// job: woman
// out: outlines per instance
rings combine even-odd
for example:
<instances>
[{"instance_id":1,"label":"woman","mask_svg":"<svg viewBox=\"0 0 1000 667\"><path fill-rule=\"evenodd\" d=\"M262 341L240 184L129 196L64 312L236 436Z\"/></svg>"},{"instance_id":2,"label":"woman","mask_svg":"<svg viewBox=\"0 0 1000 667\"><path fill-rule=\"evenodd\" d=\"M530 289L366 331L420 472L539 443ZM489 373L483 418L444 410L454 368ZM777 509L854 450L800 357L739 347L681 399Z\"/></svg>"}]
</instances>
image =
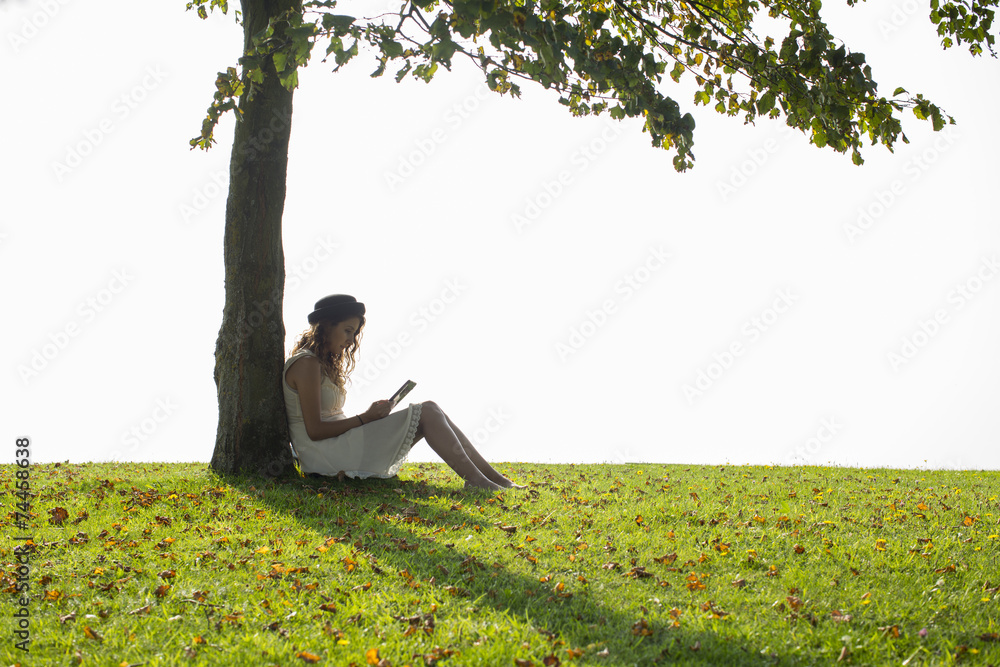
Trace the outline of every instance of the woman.
<instances>
[{"instance_id":1,"label":"woman","mask_svg":"<svg viewBox=\"0 0 1000 667\"><path fill-rule=\"evenodd\" d=\"M308 317L309 327L298 340L284 366L283 388L291 440L303 473L387 478L395 475L412 445L424 437L436 453L471 486L493 490L515 487L520 488L487 463L468 439L434 402L411 404L404 410L390 414L392 407L388 400L375 401L367 411L356 415L346 416L342 409L346 398L345 381L353 369L364 323L365 306L352 296L337 294L322 298Z\"/></svg>"}]
</instances>

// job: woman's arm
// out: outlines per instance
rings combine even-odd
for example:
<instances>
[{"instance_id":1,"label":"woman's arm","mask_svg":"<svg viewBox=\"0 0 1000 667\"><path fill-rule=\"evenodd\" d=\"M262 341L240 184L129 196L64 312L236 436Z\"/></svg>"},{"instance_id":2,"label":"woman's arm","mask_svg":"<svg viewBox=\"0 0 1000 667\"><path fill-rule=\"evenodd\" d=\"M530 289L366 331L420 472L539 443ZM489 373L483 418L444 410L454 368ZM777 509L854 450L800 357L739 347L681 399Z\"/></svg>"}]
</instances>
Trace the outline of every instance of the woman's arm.
<instances>
[{"instance_id":1,"label":"woman's arm","mask_svg":"<svg viewBox=\"0 0 1000 667\"><path fill-rule=\"evenodd\" d=\"M289 386L296 390L299 396L305 429L309 438L314 441L338 436L369 421L364 415L329 421L321 420L321 398L320 387L322 380L322 373L319 361L313 356L304 356L292 364L285 376Z\"/></svg>"}]
</instances>

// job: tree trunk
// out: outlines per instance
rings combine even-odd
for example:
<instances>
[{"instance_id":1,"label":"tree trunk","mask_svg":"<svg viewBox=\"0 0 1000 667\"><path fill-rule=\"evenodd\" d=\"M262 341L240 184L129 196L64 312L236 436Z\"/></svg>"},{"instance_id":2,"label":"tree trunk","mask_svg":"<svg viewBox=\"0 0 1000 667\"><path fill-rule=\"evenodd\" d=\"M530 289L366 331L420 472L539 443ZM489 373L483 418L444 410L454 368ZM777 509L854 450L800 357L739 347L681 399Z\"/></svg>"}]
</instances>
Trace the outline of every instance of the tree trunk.
<instances>
[{"instance_id":1,"label":"tree trunk","mask_svg":"<svg viewBox=\"0 0 1000 667\"><path fill-rule=\"evenodd\" d=\"M237 122L232 150L224 235L225 305L216 350L215 380L218 394L219 420L211 467L221 473L280 475L288 472L291 459L281 379L284 356L284 328L282 316L284 269L281 224L286 188L287 163L293 94L280 84L272 63L268 62L263 83L256 88L253 99L248 99L249 85L239 101L242 119ZM266 27L269 19L299 5L301 0L241 0L246 53L251 46L251 36Z\"/></svg>"}]
</instances>

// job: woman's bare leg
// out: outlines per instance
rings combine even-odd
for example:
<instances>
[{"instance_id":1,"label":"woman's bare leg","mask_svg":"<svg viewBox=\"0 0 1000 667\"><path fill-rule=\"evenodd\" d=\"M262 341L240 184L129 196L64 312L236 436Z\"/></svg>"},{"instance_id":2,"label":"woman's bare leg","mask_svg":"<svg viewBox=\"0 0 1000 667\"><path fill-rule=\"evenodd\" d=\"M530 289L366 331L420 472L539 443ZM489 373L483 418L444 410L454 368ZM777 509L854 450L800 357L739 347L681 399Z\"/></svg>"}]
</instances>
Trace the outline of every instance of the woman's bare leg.
<instances>
[{"instance_id":1,"label":"woman's bare leg","mask_svg":"<svg viewBox=\"0 0 1000 667\"><path fill-rule=\"evenodd\" d=\"M467 453L465 448L443 412L433 401L423 402L418 429L418 437L424 437L433 450L470 486L495 490L503 487L486 476ZM479 454L473 450L476 456Z\"/></svg>"},{"instance_id":2,"label":"woman's bare leg","mask_svg":"<svg viewBox=\"0 0 1000 667\"><path fill-rule=\"evenodd\" d=\"M476 449L468 438L454 423L450 418L445 415L448 423L460 441L468 457L487 478L504 488L525 488L516 484L492 467L482 456Z\"/></svg>"}]
</instances>

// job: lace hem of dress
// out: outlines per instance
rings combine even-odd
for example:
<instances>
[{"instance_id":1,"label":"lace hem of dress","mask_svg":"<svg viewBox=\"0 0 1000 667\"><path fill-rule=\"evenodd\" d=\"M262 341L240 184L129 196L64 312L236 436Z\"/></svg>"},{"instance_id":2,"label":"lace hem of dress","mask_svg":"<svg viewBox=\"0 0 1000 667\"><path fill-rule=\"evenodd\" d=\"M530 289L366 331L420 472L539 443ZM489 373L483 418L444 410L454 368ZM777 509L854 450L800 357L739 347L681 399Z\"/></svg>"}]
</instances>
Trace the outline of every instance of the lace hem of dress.
<instances>
[{"instance_id":1,"label":"lace hem of dress","mask_svg":"<svg viewBox=\"0 0 1000 667\"><path fill-rule=\"evenodd\" d=\"M413 445L418 427L421 413L422 403L410 404L412 409L410 420L404 440L395 461L384 474L373 473L369 471L345 471L345 475L349 477L362 479L371 478L390 478L395 476Z\"/></svg>"}]
</instances>

